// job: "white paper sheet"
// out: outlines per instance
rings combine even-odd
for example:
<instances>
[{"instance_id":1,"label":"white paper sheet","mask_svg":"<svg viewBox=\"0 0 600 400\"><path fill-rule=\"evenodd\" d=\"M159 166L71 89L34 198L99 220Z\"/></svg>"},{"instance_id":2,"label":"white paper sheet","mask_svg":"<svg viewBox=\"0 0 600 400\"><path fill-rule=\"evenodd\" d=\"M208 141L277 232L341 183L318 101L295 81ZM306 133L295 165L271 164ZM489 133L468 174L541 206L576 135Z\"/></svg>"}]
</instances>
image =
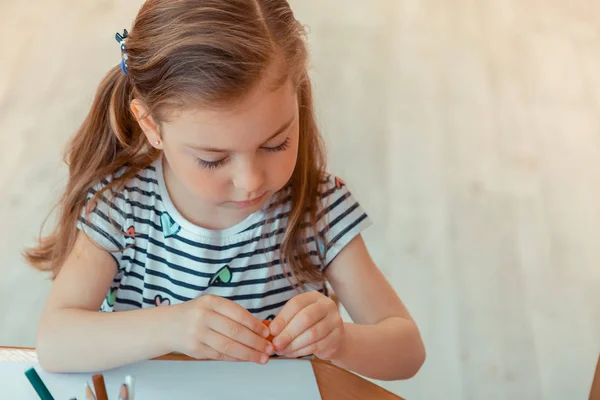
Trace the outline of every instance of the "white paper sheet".
<instances>
[{"instance_id":1,"label":"white paper sheet","mask_svg":"<svg viewBox=\"0 0 600 400\"><path fill-rule=\"evenodd\" d=\"M118 399L118 391L126 375L132 375L135 379L135 400L142 400L291 400L317 400L321 399L311 363L307 360L271 360L266 366L249 363L236 363L209 361L147 361L103 372L109 399L114 400ZM0 362L0 399L13 400L35 400L40 399L23 373L28 369L34 367L56 400L68 400L76 396L78 400L84 400L84 387L86 380L92 387L91 374L52 374L43 371L37 363L17 362Z\"/></svg>"}]
</instances>

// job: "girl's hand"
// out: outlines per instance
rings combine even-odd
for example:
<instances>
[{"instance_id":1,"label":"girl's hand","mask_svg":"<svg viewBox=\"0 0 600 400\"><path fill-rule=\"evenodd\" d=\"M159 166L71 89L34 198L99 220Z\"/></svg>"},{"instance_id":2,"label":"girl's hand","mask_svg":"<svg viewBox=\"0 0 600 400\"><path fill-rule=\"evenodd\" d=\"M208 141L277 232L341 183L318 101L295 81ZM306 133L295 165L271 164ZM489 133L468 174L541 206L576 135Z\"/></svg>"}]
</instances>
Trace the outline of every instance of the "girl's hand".
<instances>
[{"instance_id":1,"label":"girl's hand","mask_svg":"<svg viewBox=\"0 0 600 400\"><path fill-rule=\"evenodd\" d=\"M311 291L297 296L290 300L283 308L270 325L270 331L274 337L273 342L277 354L292 358L313 354L321 359L330 360L341 347L345 337L344 324L335 302L326 296L316 291Z\"/></svg>"},{"instance_id":2,"label":"girl's hand","mask_svg":"<svg viewBox=\"0 0 600 400\"><path fill-rule=\"evenodd\" d=\"M178 309L178 329L180 333L176 338L175 350L198 359L206 359L236 361L249 361L261 364L266 364L270 355L274 353L273 345L266 339L269 335L269 330L261 321L253 316L244 308L232 301L214 295L204 295L172 308Z\"/></svg>"}]
</instances>

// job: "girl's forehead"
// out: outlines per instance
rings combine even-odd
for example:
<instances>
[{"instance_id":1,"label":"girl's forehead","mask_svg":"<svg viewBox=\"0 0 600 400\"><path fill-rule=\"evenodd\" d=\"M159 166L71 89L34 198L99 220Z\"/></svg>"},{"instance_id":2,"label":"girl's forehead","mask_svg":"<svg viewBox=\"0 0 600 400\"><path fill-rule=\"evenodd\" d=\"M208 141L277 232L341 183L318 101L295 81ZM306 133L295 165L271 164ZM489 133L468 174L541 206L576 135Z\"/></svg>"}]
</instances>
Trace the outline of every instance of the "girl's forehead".
<instances>
[{"instance_id":1,"label":"girl's forehead","mask_svg":"<svg viewBox=\"0 0 600 400\"><path fill-rule=\"evenodd\" d=\"M165 137L170 136L174 139L198 147L218 147L229 148L236 143L243 142L253 142L268 139L270 135L299 113L296 92L292 84L288 81L274 90L266 90L260 87L252 91L244 98L230 107L211 109L198 107L179 110L172 113L162 126Z\"/></svg>"},{"instance_id":2,"label":"girl's forehead","mask_svg":"<svg viewBox=\"0 0 600 400\"><path fill-rule=\"evenodd\" d=\"M177 123L208 124L231 123L237 120L247 120L249 116L268 116L269 113L265 112L270 110L274 113L278 110L278 106L289 106L290 101L295 101L296 89L284 63L278 57L269 67L262 79L255 83L248 92L236 98L232 98L228 104L222 104L212 107L208 104L197 106L174 108L166 112L162 119L164 123Z\"/></svg>"}]
</instances>

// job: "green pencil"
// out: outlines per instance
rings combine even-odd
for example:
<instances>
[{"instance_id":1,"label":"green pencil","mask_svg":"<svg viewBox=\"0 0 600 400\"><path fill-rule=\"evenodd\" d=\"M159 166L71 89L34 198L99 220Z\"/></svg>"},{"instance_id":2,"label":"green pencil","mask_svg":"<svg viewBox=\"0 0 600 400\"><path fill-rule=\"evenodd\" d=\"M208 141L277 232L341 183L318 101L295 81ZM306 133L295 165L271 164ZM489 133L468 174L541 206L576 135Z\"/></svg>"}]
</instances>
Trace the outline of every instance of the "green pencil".
<instances>
[{"instance_id":1,"label":"green pencil","mask_svg":"<svg viewBox=\"0 0 600 400\"><path fill-rule=\"evenodd\" d=\"M25 372L27 378L39 396L41 400L54 400L51 394L34 368L31 368Z\"/></svg>"}]
</instances>

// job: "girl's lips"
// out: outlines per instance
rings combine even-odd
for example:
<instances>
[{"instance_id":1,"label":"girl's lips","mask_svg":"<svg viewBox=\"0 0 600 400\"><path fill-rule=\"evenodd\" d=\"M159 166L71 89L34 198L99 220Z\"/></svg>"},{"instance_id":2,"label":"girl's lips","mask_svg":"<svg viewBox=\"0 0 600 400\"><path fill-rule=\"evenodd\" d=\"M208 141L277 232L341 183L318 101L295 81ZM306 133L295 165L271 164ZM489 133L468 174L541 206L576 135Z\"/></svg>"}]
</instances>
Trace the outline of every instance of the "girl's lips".
<instances>
[{"instance_id":1,"label":"girl's lips","mask_svg":"<svg viewBox=\"0 0 600 400\"><path fill-rule=\"evenodd\" d=\"M244 201L239 202L235 201L233 203L240 207L248 207L254 205L258 203L264 198L265 194L250 200Z\"/></svg>"}]
</instances>

